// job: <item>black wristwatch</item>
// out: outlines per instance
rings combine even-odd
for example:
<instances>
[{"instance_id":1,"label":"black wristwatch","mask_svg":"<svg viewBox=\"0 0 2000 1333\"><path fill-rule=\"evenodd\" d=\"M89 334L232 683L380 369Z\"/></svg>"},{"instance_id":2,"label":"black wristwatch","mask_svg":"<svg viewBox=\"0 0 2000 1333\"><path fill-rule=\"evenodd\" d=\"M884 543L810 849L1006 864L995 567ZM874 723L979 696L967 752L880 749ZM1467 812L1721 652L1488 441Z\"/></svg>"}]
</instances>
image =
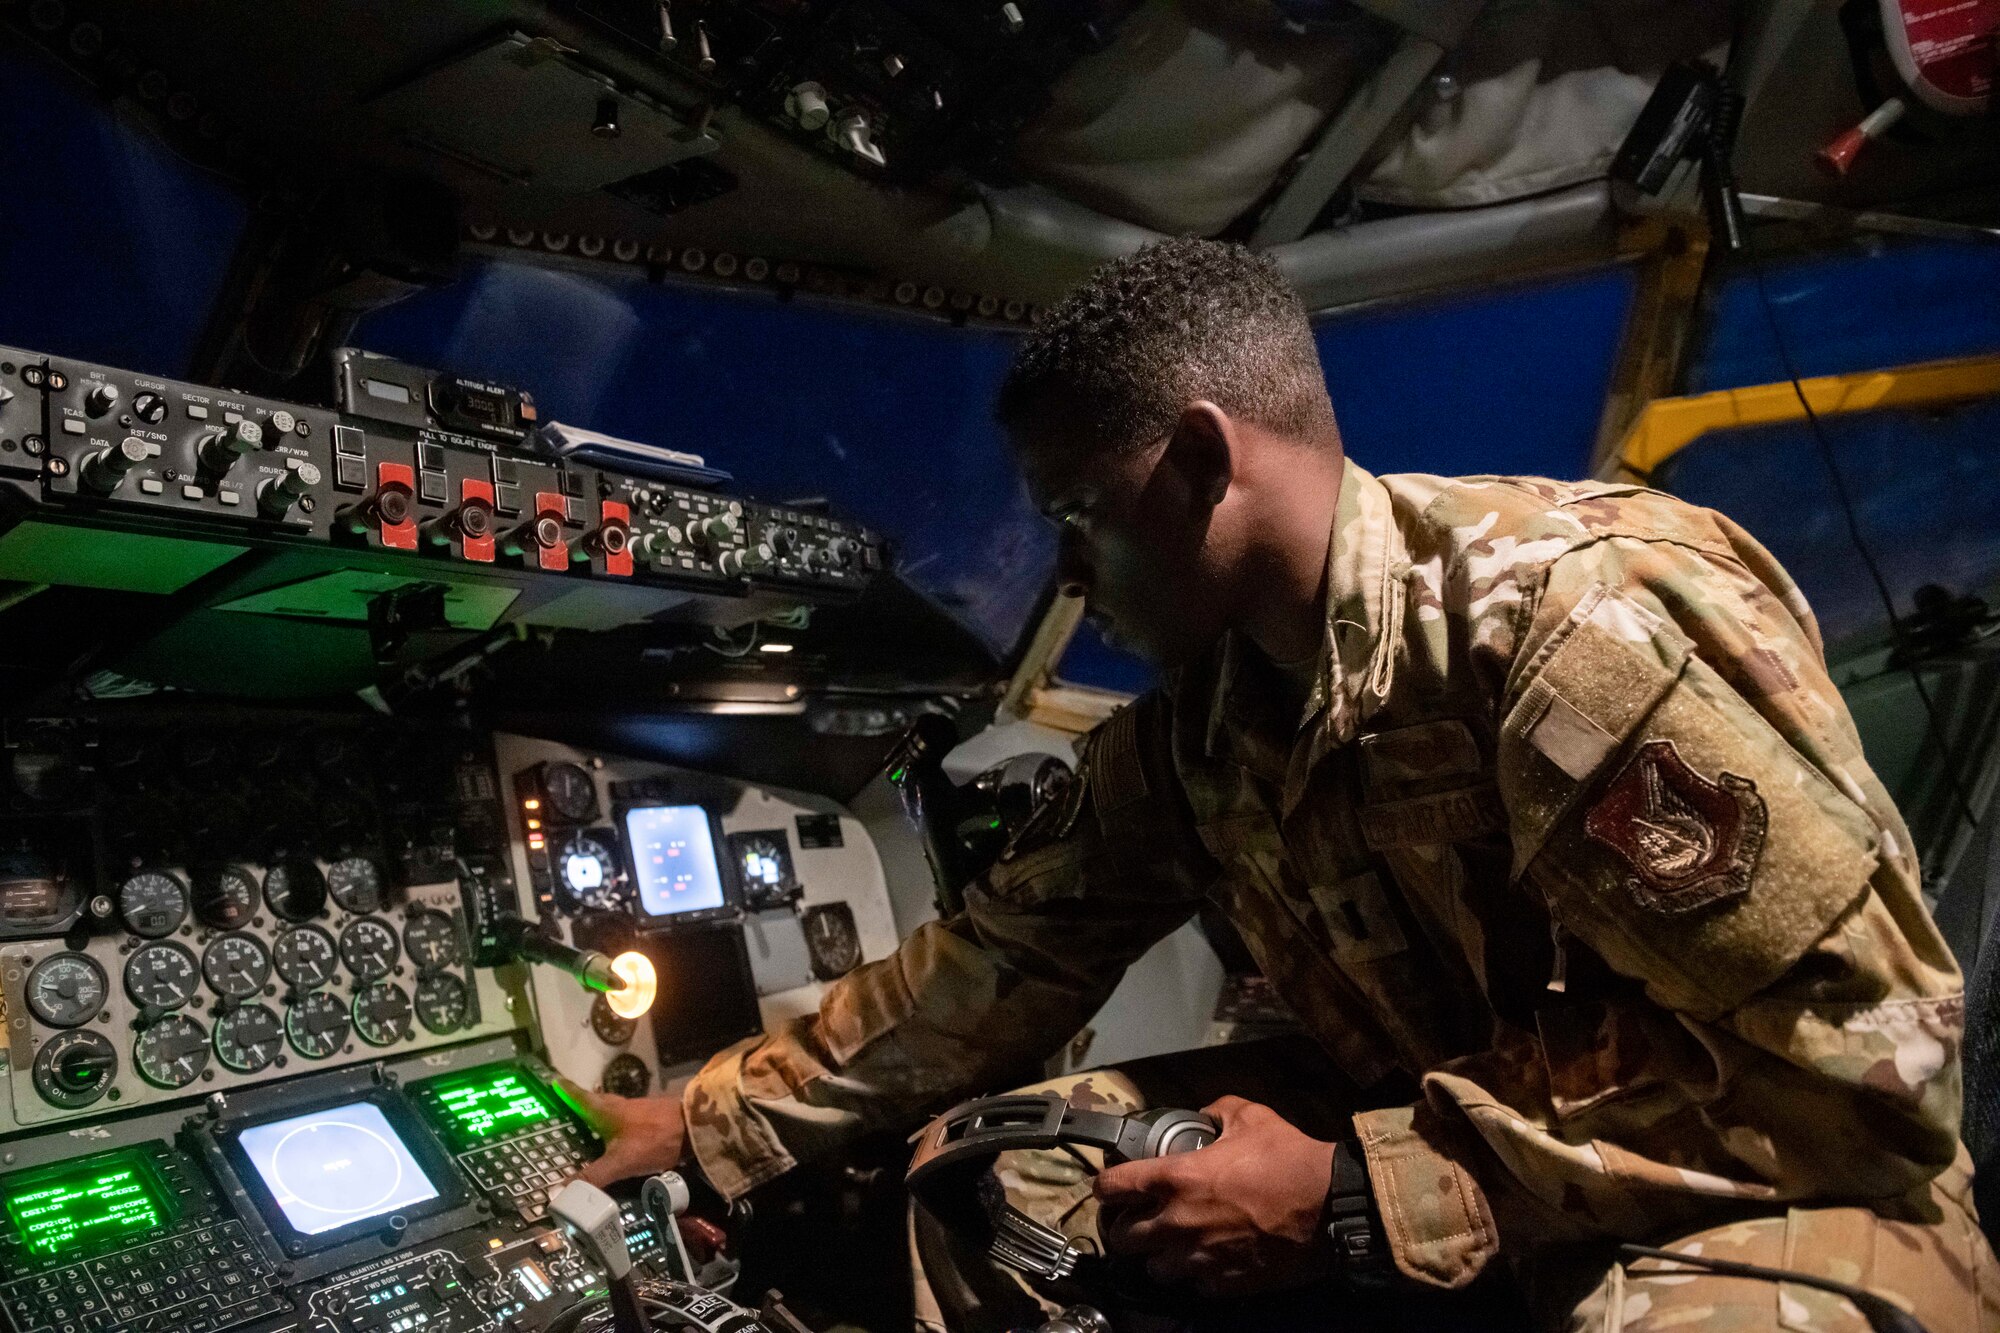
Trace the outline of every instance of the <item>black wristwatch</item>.
<instances>
[{"instance_id":1,"label":"black wristwatch","mask_svg":"<svg viewBox=\"0 0 2000 1333\"><path fill-rule=\"evenodd\" d=\"M1370 1287L1386 1285L1395 1272L1370 1185L1366 1164L1356 1141L1343 1140L1336 1143L1331 1180L1322 1221L1323 1231L1332 1245L1336 1277L1353 1285Z\"/></svg>"}]
</instances>

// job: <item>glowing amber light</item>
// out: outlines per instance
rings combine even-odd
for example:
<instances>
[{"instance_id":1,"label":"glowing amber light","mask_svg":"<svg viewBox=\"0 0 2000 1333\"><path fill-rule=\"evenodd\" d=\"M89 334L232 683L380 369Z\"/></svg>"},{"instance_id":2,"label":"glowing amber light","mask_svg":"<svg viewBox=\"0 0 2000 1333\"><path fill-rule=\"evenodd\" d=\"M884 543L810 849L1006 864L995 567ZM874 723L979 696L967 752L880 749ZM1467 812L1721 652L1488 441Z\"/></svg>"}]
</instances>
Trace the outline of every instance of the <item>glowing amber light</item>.
<instances>
[{"instance_id":1,"label":"glowing amber light","mask_svg":"<svg viewBox=\"0 0 2000 1333\"><path fill-rule=\"evenodd\" d=\"M655 970L650 960L640 952L628 951L613 957L610 970L624 983L623 988L605 992L605 1001L614 1013L623 1018L635 1019L644 1015L650 1008L656 996L657 982Z\"/></svg>"},{"instance_id":2,"label":"glowing amber light","mask_svg":"<svg viewBox=\"0 0 2000 1333\"><path fill-rule=\"evenodd\" d=\"M542 802L538 799L531 798L524 801L524 809L531 811L539 810Z\"/></svg>"},{"instance_id":3,"label":"glowing amber light","mask_svg":"<svg viewBox=\"0 0 2000 1333\"><path fill-rule=\"evenodd\" d=\"M531 819L526 820L528 829L533 830L537 830L542 827L540 819Z\"/></svg>"}]
</instances>

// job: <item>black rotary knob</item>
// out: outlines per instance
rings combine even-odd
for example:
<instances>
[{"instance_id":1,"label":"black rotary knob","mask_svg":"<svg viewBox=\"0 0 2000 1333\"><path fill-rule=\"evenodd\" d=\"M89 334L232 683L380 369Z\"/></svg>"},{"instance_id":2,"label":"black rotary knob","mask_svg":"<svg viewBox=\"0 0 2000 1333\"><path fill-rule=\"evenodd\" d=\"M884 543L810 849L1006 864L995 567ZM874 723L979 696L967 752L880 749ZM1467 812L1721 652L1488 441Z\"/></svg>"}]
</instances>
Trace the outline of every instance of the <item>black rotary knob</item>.
<instances>
[{"instance_id":1,"label":"black rotary knob","mask_svg":"<svg viewBox=\"0 0 2000 1333\"><path fill-rule=\"evenodd\" d=\"M128 436L116 446L100 450L85 461L81 469L81 479L85 487L98 494L108 495L117 490L127 474L151 456L157 447L135 437Z\"/></svg>"},{"instance_id":2,"label":"black rotary knob","mask_svg":"<svg viewBox=\"0 0 2000 1333\"><path fill-rule=\"evenodd\" d=\"M262 483L258 491L258 506L261 513L270 518L282 518L300 499L309 494L319 484L322 474L315 464L299 460L292 460L285 472Z\"/></svg>"},{"instance_id":3,"label":"black rotary knob","mask_svg":"<svg viewBox=\"0 0 2000 1333\"><path fill-rule=\"evenodd\" d=\"M115 408L121 394L115 385L107 383L99 383L89 390L84 399L84 411L92 418L103 417Z\"/></svg>"},{"instance_id":4,"label":"black rotary knob","mask_svg":"<svg viewBox=\"0 0 2000 1333\"><path fill-rule=\"evenodd\" d=\"M116 1066L116 1056L108 1049L89 1044L79 1044L63 1052L55 1061L54 1075L57 1086L70 1093L80 1093L93 1090L107 1079Z\"/></svg>"}]
</instances>

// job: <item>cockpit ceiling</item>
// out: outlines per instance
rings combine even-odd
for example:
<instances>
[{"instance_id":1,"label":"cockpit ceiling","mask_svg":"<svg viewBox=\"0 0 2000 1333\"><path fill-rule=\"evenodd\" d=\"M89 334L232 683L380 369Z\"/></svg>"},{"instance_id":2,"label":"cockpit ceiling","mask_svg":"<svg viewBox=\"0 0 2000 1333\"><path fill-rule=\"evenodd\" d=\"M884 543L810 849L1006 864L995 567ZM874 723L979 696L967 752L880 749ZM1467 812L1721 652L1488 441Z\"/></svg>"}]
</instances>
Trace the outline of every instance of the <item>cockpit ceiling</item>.
<instances>
[{"instance_id":1,"label":"cockpit ceiling","mask_svg":"<svg viewBox=\"0 0 2000 1333\"><path fill-rule=\"evenodd\" d=\"M1868 109L1839 15L1826 6L1601 0L1586 4L1297 0L439 0L426 4L264 5L0 0L3 21L149 119L183 151L305 210L339 213L357 192L387 196L390 251L438 221L465 242L557 264L624 265L661 274L874 300L946 316L1018 324L1092 264L1163 232L1234 235L1276 248L1313 305L1324 306L1608 254L1616 245L1602 173L1663 67L1691 56L1729 62L1740 83L1756 85L1737 163L1744 190L1859 207L1990 208L2000 146L1967 123L1919 115L1842 183L1813 175L1813 151Z\"/></svg>"}]
</instances>

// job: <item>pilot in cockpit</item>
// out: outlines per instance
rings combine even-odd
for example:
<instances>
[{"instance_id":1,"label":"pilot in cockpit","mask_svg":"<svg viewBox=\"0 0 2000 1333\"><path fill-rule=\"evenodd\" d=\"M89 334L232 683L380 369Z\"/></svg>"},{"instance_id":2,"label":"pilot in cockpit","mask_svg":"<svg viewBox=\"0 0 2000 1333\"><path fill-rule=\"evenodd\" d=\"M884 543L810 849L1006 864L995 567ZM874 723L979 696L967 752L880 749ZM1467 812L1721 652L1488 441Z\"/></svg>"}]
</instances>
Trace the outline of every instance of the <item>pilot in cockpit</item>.
<instances>
[{"instance_id":1,"label":"pilot in cockpit","mask_svg":"<svg viewBox=\"0 0 2000 1333\"><path fill-rule=\"evenodd\" d=\"M1303 307L1269 261L1231 244L1174 239L1107 265L1050 311L1020 352L998 402L1038 507L1061 528L1060 579L1120 641L1164 666L1163 682L1092 735L1075 782L1041 808L951 916L831 987L818 1014L721 1052L677 1099L632 1100L577 1091L610 1140L585 1177L600 1184L694 1160L731 1200L869 1127L904 1126L1068 1042L1142 953L1208 903L1228 917L1298 1021L1298 1035L1078 1074L1053 1085L1077 1106L1206 1106L1222 1133L1201 1151L1098 1169L1088 1153L1010 1153L993 1170L1009 1202L1087 1251L1117 1255L1190 1304L1226 1298L1276 1329L1457 1298L1465 1322L1598 1330L1859 1328L1838 1295L1619 1254L1620 1241L1837 1280L1860 1274L1939 1333L2000 1328L2000 1270L1971 1213L1969 1160L1958 1139L1962 979L1922 903L1913 845L1828 677L1813 613L1773 557L1727 517L1634 485L1372 474L1346 458ZM1032 1324L1076 1295L994 1266L918 1215L921 1315L952 1330Z\"/></svg>"}]
</instances>

